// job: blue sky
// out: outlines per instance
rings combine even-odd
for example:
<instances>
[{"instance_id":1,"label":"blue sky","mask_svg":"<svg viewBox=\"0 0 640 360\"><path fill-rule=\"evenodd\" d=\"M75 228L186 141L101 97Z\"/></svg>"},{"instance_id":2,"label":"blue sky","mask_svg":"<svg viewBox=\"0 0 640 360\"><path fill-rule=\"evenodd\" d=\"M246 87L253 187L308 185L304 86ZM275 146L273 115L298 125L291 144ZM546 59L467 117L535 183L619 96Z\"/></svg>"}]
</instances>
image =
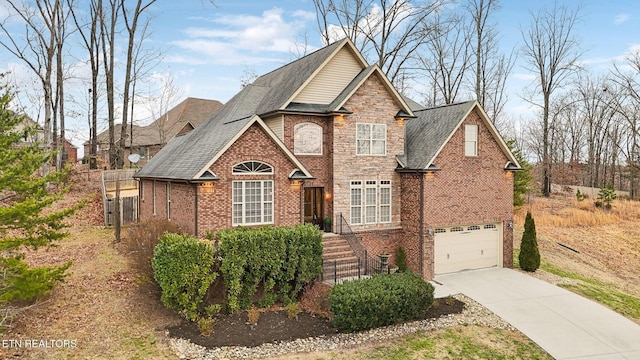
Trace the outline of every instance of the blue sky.
<instances>
[{"instance_id":1,"label":"blue sky","mask_svg":"<svg viewBox=\"0 0 640 360\"><path fill-rule=\"evenodd\" d=\"M239 91L241 78L247 70L263 74L295 59L302 53L301 46L307 46L307 53L322 46L318 33L313 3L309 0L247 1L216 0L217 6L213 6L206 0L191 0L175 1L159 0L152 11L155 17L149 44L165 50L164 58L154 70L156 77L171 76L179 89L179 101L187 97L209 98L225 102ZM613 59L621 59L632 47L640 47L640 7L634 0L584 1L565 0L560 2L573 7L582 5L581 20L576 29L576 35L582 39L583 64L593 71L605 71ZM498 26L501 50L507 53L522 46L521 28L529 25L532 12L536 13L541 7L553 7L553 0L522 1L518 0L502 0L502 8L494 19ZM531 82L533 74L523 68L519 58L508 81L509 100L505 111L514 119L527 118L526 105L519 99L524 86ZM0 48L0 71L11 69L17 77L27 77L29 72ZM81 115L77 121L68 120L69 128L74 137L74 143L81 143L89 137L85 117ZM139 106L136 120L143 124L151 120L148 112ZM5 16L0 5L0 18Z\"/></svg>"},{"instance_id":2,"label":"blue sky","mask_svg":"<svg viewBox=\"0 0 640 360\"><path fill-rule=\"evenodd\" d=\"M238 91L243 71L249 67L261 75L296 58L296 49L305 42L310 49L322 47L318 33L312 0L293 0L246 2L218 0L216 8L193 0L189 5L173 4L160 14L156 24L163 24L162 28L156 28L154 38L162 39L172 46L165 63L179 85L184 96L212 98L225 102ZM613 59L621 59L630 48L640 46L640 6L633 0L594 1L577 1L567 0L562 2L572 7L581 5L581 20L576 27L576 35L582 39L583 60L585 66L594 71L605 71ZM521 27L527 27L530 22L532 12L536 13L543 7L551 8L554 2L550 0L523 1L517 0L503 0L501 9L495 18L500 34L502 51L507 52L522 47ZM511 100L506 108L513 118L520 118L523 104L519 99L523 88L531 81L533 74L524 68L519 58L509 80L509 96Z\"/></svg>"}]
</instances>

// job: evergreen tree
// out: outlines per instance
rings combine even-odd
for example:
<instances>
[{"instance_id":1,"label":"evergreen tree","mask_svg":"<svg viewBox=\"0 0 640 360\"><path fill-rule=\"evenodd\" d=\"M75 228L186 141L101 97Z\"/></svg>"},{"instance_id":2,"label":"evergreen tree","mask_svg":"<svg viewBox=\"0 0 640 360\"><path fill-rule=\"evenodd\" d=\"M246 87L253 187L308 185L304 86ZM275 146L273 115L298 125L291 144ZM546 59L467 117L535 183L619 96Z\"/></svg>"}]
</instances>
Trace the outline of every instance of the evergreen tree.
<instances>
[{"instance_id":1,"label":"evergreen tree","mask_svg":"<svg viewBox=\"0 0 640 360\"><path fill-rule=\"evenodd\" d=\"M525 227L521 243L519 257L519 264L521 268L526 271L533 272L539 268L540 264L540 255L537 243L537 238L534 219L529 211L528 211L526 216L524 228Z\"/></svg>"},{"instance_id":2,"label":"evergreen tree","mask_svg":"<svg viewBox=\"0 0 640 360\"><path fill-rule=\"evenodd\" d=\"M531 185L533 178L532 170L533 166L527 162L519 149L517 149L515 140L508 140L507 144L519 163L522 169L518 171L515 171L514 178L514 195L513 202L514 206L521 206L525 204L526 200L524 196L531 190Z\"/></svg>"},{"instance_id":3,"label":"evergreen tree","mask_svg":"<svg viewBox=\"0 0 640 360\"><path fill-rule=\"evenodd\" d=\"M83 204L61 210L51 209L51 205L63 197L67 189L62 187L67 171L52 171L43 176L39 175L43 164L49 162L52 156L42 144L25 142L35 129L18 130L18 126L25 119L8 109L12 95L4 88L0 86L0 277L0 304L20 300L31 301L48 292L56 283L64 278L65 270L70 266L70 262L60 266L30 267L24 260L24 251L50 245L66 236L63 219L71 214Z\"/></svg>"}]
</instances>

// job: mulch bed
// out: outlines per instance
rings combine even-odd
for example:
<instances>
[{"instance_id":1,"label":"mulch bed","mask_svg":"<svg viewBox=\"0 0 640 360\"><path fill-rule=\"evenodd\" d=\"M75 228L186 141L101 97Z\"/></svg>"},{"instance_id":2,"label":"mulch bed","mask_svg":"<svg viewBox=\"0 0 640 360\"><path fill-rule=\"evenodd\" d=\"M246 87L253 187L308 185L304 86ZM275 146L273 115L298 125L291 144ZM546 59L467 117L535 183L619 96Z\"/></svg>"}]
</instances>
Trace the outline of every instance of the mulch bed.
<instances>
[{"instance_id":1,"label":"mulch bed","mask_svg":"<svg viewBox=\"0 0 640 360\"><path fill-rule=\"evenodd\" d=\"M188 339L193 343L209 348L213 348L225 346L239 346L252 347L267 343L313 337L330 336L339 333L337 329L332 326L330 320L304 312L299 314L298 319L289 319L285 311L261 311L257 326L252 329L247 320L247 312L241 312L230 314L217 315L214 325L214 332L209 336L202 336L196 324L185 320L179 324L168 328L170 337ZM423 319L435 319L448 314L457 314L463 311L464 303L452 298L434 299L434 305L428 310Z\"/></svg>"}]
</instances>

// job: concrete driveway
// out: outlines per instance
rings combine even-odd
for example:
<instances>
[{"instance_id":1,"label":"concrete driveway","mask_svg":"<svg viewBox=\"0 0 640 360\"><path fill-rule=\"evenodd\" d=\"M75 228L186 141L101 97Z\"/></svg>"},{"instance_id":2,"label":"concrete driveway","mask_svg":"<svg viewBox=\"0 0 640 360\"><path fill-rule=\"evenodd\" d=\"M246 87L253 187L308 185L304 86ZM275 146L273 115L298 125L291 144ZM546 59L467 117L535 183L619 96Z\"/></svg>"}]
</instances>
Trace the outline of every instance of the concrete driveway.
<instances>
[{"instance_id":1,"label":"concrete driveway","mask_svg":"<svg viewBox=\"0 0 640 360\"><path fill-rule=\"evenodd\" d=\"M640 359L640 325L599 304L556 286L514 270L501 268L490 268L435 276L436 288L435 297L444 297L451 294L462 293L478 302L512 325L535 342L556 359L578 359L582 360L607 359Z\"/></svg>"}]
</instances>

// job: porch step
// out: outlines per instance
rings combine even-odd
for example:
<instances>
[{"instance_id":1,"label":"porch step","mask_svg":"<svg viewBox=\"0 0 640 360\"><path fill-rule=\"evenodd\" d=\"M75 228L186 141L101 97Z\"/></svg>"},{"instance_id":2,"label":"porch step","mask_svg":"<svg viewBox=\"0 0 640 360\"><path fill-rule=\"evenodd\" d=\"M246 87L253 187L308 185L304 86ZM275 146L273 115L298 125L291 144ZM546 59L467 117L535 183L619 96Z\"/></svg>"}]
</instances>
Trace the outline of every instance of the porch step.
<instances>
[{"instance_id":1,"label":"porch step","mask_svg":"<svg viewBox=\"0 0 640 360\"><path fill-rule=\"evenodd\" d=\"M345 239L340 236L336 236L323 239L323 260L352 259L356 258L349 244Z\"/></svg>"}]
</instances>

